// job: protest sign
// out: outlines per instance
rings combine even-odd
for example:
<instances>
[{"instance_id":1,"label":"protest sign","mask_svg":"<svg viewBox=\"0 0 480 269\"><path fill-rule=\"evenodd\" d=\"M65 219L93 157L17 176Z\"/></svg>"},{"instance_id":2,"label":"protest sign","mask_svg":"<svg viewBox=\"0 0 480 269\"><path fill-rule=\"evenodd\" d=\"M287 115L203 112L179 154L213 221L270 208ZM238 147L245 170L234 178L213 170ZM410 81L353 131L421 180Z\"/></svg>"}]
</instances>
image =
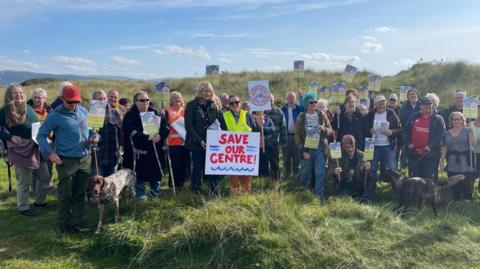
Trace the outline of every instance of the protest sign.
<instances>
[{"instance_id":1,"label":"protest sign","mask_svg":"<svg viewBox=\"0 0 480 269\"><path fill-rule=\"evenodd\" d=\"M341 157L341 143L339 142L333 142L329 144L330 151L330 155L332 159L340 159Z\"/></svg>"},{"instance_id":2,"label":"protest sign","mask_svg":"<svg viewBox=\"0 0 480 269\"><path fill-rule=\"evenodd\" d=\"M256 132L237 132L221 131L207 130L207 143L205 163L205 174L210 175L234 175L257 176L259 167L260 133Z\"/></svg>"},{"instance_id":3,"label":"protest sign","mask_svg":"<svg viewBox=\"0 0 480 269\"><path fill-rule=\"evenodd\" d=\"M345 83L350 83L352 82L355 75L357 71L357 67L353 66L354 65L347 64L345 68L344 72L342 75L342 81L347 82Z\"/></svg>"},{"instance_id":4,"label":"protest sign","mask_svg":"<svg viewBox=\"0 0 480 269\"><path fill-rule=\"evenodd\" d=\"M168 81L163 81L156 84L155 100L158 105L162 108L163 108L169 105L170 97L170 85Z\"/></svg>"},{"instance_id":5,"label":"protest sign","mask_svg":"<svg viewBox=\"0 0 480 269\"><path fill-rule=\"evenodd\" d=\"M219 74L219 65L206 65L206 76L218 76Z\"/></svg>"},{"instance_id":6,"label":"protest sign","mask_svg":"<svg viewBox=\"0 0 480 269\"><path fill-rule=\"evenodd\" d=\"M362 86L360 86L358 90L358 99L369 99L368 87L364 85Z\"/></svg>"},{"instance_id":7,"label":"protest sign","mask_svg":"<svg viewBox=\"0 0 480 269\"><path fill-rule=\"evenodd\" d=\"M270 94L269 87L269 80L262 80L258 81L248 81L248 90L249 102L252 113L254 111L262 111L271 110Z\"/></svg>"},{"instance_id":8,"label":"protest sign","mask_svg":"<svg viewBox=\"0 0 480 269\"><path fill-rule=\"evenodd\" d=\"M41 123L39 122L34 122L36 123L32 123L31 128L31 137L34 142L38 144L37 140L36 139L36 138L38 134L39 128L41 127Z\"/></svg>"},{"instance_id":9,"label":"protest sign","mask_svg":"<svg viewBox=\"0 0 480 269\"><path fill-rule=\"evenodd\" d=\"M463 113L465 118L468 119L476 119L478 116L478 98L477 96L473 96L469 97L465 96L463 100Z\"/></svg>"},{"instance_id":10,"label":"protest sign","mask_svg":"<svg viewBox=\"0 0 480 269\"><path fill-rule=\"evenodd\" d=\"M324 86L323 88L322 86L319 90L319 97L325 99L327 99L329 96L330 92L328 88Z\"/></svg>"},{"instance_id":11,"label":"protest sign","mask_svg":"<svg viewBox=\"0 0 480 269\"><path fill-rule=\"evenodd\" d=\"M319 82L317 81L313 81L309 83L309 92L311 92L317 94L318 89L319 85Z\"/></svg>"},{"instance_id":12,"label":"protest sign","mask_svg":"<svg viewBox=\"0 0 480 269\"><path fill-rule=\"evenodd\" d=\"M181 136L184 141L186 137L185 121L183 117L181 117L171 124L172 128Z\"/></svg>"},{"instance_id":13,"label":"protest sign","mask_svg":"<svg viewBox=\"0 0 480 269\"><path fill-rule=\"evenodd\" d=\"M89 128L94 129L102 128L104 124L105 115L107 103L106 101L91 100L88 115L88 124Z\"/></svg>"},{"instance_id":14,"label":"protest sign","mask_svg":"<svg viewBox=\"0 0 480 269\"><path fill-rule=\"evenodd\" d=\"M365 141L364 159L366 161L371 161L373 160L374 152L374 145L375 147L374 140L371 138L366 138Z\"/></svg>"},{"instance_id":15,"label":"protest sign","mask_svg":"<svg viewBox=\"0 0 480 269\"><path fill-rule=\"evenodd\" d=\"M400 90L399 101L402 102L406 101L407 99L407 93L411 88L412 90L412 87L407 85L402 85L401 87L400 85Z\"/></svg>"},{"instance_id":16,"label":"protest sign","mask_svg":"<svg viewBox=\"0 0 480 269\"><path fill-rule=\"evenodd\" d=\"M294 68L295 78L299 79L303 79L304 77L304 61L302 60L295 60L294 63Z\"/></svg>"},{"instance_id":17,"label":"protest sign","mask_svg":"<svg viewBox=\"0 0 480 269\"><path fill-rule=\"evenodd\" d=\"M141 112L140 115L142 123L143 131L144 134L149 135L158 134L159 132L160 125L161 121L161 117L157 116L153 111L150 111L146 112Z\"/></svg>"},{"instance_id":18,"label":"protest sign","mask_svg":"<svg viewBox=\"0 0 480 269\"><path fill-rule=\"evenodd\" d=\"M318 131L318 129L315 125L315 127L307 127L306 134L304 145L305 148L317 149L319 145L320 139L320 135Z\"/></svg>"},{"instance_id":19,"label":"protest sign","mask_svg":"<svg viewBox=\"0 0 480 269\"><path fill-rule=\"evenodd\" d=\"M377 75L370 75L368 80L369 82L368 87L369 91L372 91L379 92L381 87L381 77Z\"/></svg>"},{"instance_id":20,"label":"protest sign","mask_svg":"<svg viewBox=\"0 0 480 269\"><path fill-rule=\"evenodd\" d=\"M345 84L344 82L340 82L338 83L334 83L332 86L332 101L335 103L339 104L344 103L345 97Z\"/></svg>"}]
</instances>

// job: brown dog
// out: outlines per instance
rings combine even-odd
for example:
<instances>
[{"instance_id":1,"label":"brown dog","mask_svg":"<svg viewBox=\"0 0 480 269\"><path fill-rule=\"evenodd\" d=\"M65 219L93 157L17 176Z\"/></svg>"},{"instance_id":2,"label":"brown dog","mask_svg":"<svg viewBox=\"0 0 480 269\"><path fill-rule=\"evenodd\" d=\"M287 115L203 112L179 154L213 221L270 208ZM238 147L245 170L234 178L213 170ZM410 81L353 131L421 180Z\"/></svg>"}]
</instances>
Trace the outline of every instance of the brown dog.
<instances>
[{"instance_id":1,"label":"brown dog","mask_svg":"<svg viewBox=\"0 0 480 269\"><path fill-rule=\"evenodd\" d=\"M97 226L97 232L99 232L103 224L104 206L105 202L112 202L115 209L115 222L118 222L120 218L119 207L119 200L121 193L125 190L126 194L133 198L135 194L136 177L134 171L127 169L122 169L108 177L95 176L91 177L89 183L87 191L92 205L97 205L99 212L99 218Z\"/></svg>"}]
</instances>

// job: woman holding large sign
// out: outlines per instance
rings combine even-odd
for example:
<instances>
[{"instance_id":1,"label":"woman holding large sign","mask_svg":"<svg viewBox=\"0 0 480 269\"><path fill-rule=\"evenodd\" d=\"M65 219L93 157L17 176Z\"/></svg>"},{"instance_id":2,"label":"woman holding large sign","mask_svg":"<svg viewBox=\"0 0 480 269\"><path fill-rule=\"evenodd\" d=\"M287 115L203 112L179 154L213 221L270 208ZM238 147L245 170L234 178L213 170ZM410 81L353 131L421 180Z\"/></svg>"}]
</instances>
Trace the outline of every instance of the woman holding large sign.
<instances>
[{"instance_id":1,"label":"woman holding large sign","mask_svg":"<svg viewBox=\"0 0 480 269\"><path fill-rule=\"evenodd\" d=\"M316 93L310 92L303 97L302 104L306 111L299 114L295 127L295 142L301 153L299 178L302 185L306 187L310 186L310 182L312 171L314 172L314 191L316 195L323 199L324 195L325 178L326 174L325 158L328 153L328 143L327 138L332 132L330 122L324 113L316 110Z\"/></svg>"},{"instance_id":2,"label":"woman holding large sign","mask_svg":"<svg viewBox=\"0 0 480 269\"><path fill-rule=\"evenodd\" d=\"M226 125L228 131L239 132L248 132L252 131L253 120L251 115L246 111L241 109L241 102L239 96L235 95L231 95L228 100L229 110L223 113L223 115ZM241 192L245 194L249 194L251 190L251 186L252 176L229 175L230 182L230 186L231 194L238 194Z\"/></svg>"},{"instance_id":3,"label":"woman holding large sign","mask_svg":"<svg viewBox=\"0 0 480 269\"><path fill-rule=\"evenodd\" d=\"M207 130L210 129L226 129L225 123L221 111L214 102L215 93L211 84L207 81L203 81L198 85L197 90L196 98L188 103L185 110L185 118L186 138L185 145L192 153L192 161L193 167L192 171L191 186L193 192L200 193L201 187L201 179L202 175L209 183L211 192L214 194L218 194L217 185L218 175L204 175L205 165L206 144Z\"/></svg>"},{"instance_id":4,"label":"woman holding large sign","mask_svg":"<svg viewBox=\"0 0 480 269\"><path fill-rule=\"evenodd\" d=\"M160 193L159 183L163 175L163 173L156 156L154 147L155 145L157 153L162 150L163 140L168 134L164 118L160 120L160 126L156 125L155 130L150 130L146 127L155 125L147 125L145 121L146 116L151 115L153 120L158 119L158 112L149 107L150 100L146 91L140 91L135 94L133 98L134 104L125 115L122 126L124 141L124 156L123 167L135 170L137 177L136 195L138 199L147 200L145 183L149 181L152 197L159 197Z\"/></svg>"}]
</instances>

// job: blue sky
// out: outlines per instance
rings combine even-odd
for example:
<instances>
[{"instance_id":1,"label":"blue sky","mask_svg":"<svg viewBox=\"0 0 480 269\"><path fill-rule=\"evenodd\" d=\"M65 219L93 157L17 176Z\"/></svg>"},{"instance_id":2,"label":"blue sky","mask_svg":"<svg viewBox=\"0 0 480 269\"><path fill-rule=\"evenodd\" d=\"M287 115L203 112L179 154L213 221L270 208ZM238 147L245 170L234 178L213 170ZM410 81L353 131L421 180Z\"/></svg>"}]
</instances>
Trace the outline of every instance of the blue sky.
<instances>
[{"instance_id":1,"label":"blue sky","mask_svg":"<svg viewBox=\"0 0 480 269\"><path fill-rule=\"evenodd\" d=\"M121 75L136 78L151 78L197 76L205 75L205 64L219 64L221 71L250 71L254 70L271 71L292 70L294 60L305 60L306 68L316 70L341 70L348 63L382 75L392 75L410 66L421 58L427 61L443 59L447 61L463 60L472 63L480 63L480 1L409 0L397 1L363 0L320 0L316 1L294 0L206 0L202 1L184 0L171 1L159 0L0 0L0 37L0 69L91 75Z\"/></svg>"}]
</instances>

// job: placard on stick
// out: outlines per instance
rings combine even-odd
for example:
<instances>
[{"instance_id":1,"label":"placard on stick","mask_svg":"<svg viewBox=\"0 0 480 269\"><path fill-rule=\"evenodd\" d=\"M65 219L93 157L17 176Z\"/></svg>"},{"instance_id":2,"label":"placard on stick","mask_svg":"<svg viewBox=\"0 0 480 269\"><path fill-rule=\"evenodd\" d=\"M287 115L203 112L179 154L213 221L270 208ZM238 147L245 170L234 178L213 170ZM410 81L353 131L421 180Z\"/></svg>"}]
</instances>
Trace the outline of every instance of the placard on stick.
<instances>
[{"instance_id":1,"label":"placard on stick","mask_svg":"<svg viewBox=\"0 0 480 269\"><path fill-rule=\"evenodd\" d=\"M249 102L252 113L254 111L262 111L271 110L270 94L269 87L269 80L261 80L257 81L248 81L248 90Z\"/></svg>"},{"instance_id":2,"label":"placard on stick","mask_svg":"<svg viewBox=\"0 0 480 269\"><path fill-rule=\"evenodd\" d=\"M220 72L219 67L219 65L206 65L206 76L219 76Z\"/></svg>"},{"instance_id":3,"label":"placard on stick","mask_svg":"<svg viewBox=\"0 0 480 269\"><path fill-rule=\"evenodd\" d=\"M406 101L408 97L407 96L408 91L411 89L412 89L412 87L407 85L402 85L401 87L400 85L400 90L399 101L402 102Z\"/></svg>"},{"instance_id":4,"label":"placard on stick","mask_svg":"<svg viewBox=\"0 0 480 269\"><path fill-rule=\"evenodd\" d=\"M168 106L170 99L170 85L168 81L163 81L156 84L155 100L158 105L162 108Z\"/></svg>"},{"instance_id":5,"label":"placard on stick","mask_svg":"<svg viewBox=\"0 0 480 269\"><path fill-rule=\"evenodd\" d=\"M304 77L304 61L302 60L295 60L294 63L294 68L295 78L299 79L303 79Z\"/></svg>"},{"instance_id":6,"label":"placard on stick","mask_svg":"<svg viewBox=\"0 0 480 269\"><path fill-rule=\"evenodd\" d=\"M354 80L353 79L357 72L358 68L352 65L348 64L347 64L342 75L342 81L347 82L345 83L350 83Z\"/></svg>"},{"instance_id":7,"label":"placard on stick","mask_svg":"<svg viewBox=\"0 0 480 269\"><path fill-rule=\"evenodd\" d=\"M149 135L158 134L161 122L161 117L157 116L153 111L149 111L145 112L141 112L140 115L142 123L143 131L144 134Z\"/></svg>"},{"instance_id":8,"label":"placard on stick","mask_svg":"<svg viewBox=\"0 0 480 269\"><path fill-rule=\"evenodd\" d=\"M89 128L96 129L102 128L104 124L106 108L107 102L105 101L91 100L88 115L88 124Z\"/></svg>"},{"instance_id":9,"label":"placard on stick","mask_svg":"<svg viewBox=\"0 0 480 269\"><path fill-rule=\"evenodd\" d=\"M371 138L366 138L365 141L364 159L366 161L372 161L373 159L374 154L374 150L375 144L373 139Z\"/></svg>"},{"instance_id":10,"label":"placard on stick","mask_svg":"<svg viewBox=\"0 0 480 269\"><path fill-rule=\"evenodd\" d=\"M378 75L370 75L368 80L369 82L368 87L369 91L372 91L379 92L381 87L381 77Z\"/></svg>"},{"instance_id":11,"label":"placard on stick","mask_svg":"<svg viewBox=\"0 0 480 269\"><path fill-rule=\"evenodd\" d=\"M329 144L330 151L330 155L332 159L340 159L341 157L341 143L339 142L333 142Z\"/></svg>"},{"instance_id":12,"label":"placard on stick","mask_svg":"<svg viewBox=\"0 0 480 269\"><path fill-rule=\"evenodd\" d=\"M313 81L309 83L309 92L311 92L317 94L319 85L319 82L317 81Z\"/></svg>"},{"instance_id":13,"label":"placard on stick","mask_svg":"<svg viewBox=\"0 0 480 269\"><path fill-rule=\"evenodd\" d=\"M338 83L334 83L332 86L332 101L335 103L339 104L344 103L345 97L345 92L346 92L345 88L345 84L344 82L340 82Z\"/></svg>"},{"instance_id":14,"label":"placard on stick","mask_svg":"<svg viewBox=\"0 0 480 269\"><path fill-rule=\"evenodd\" d=\"M479 100L477 96L473 96L467 97L465 96L463 100L463 113L465 118L468 119L476 119L478 116L478 102Z\"/></svg>"},{"instance_id":15,"label":"placard on stick","mask_svg":"<svg viewBox=\"0 0 480 269\"><path fill-rule=\"evenodd\" d=\"M237 132L221 131L207 130L207 143L205 163L205 174L210 175L234 175L257 176L258 174L260 146L260 133L256 132Z\"/></svg>"}]
</instances>

